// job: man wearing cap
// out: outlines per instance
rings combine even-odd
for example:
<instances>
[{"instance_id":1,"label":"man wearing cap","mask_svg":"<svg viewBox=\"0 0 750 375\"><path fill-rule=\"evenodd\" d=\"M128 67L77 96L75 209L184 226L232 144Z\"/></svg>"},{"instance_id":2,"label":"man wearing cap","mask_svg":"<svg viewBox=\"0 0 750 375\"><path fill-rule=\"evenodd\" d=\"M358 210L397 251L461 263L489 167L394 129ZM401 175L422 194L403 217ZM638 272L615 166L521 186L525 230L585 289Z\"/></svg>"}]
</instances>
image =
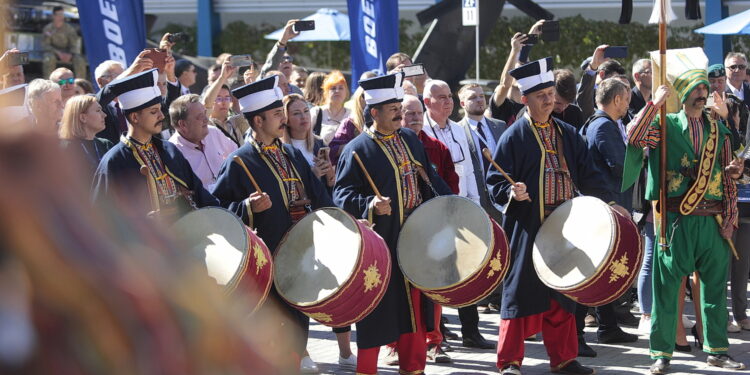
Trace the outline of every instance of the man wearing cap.
<instances>
[{"instance_id":1,"label":"man wearing cap","mask_svg":"<svg viewBox=\"0 0 750 375\"><path fill-rule=\"evenodd\" d=\"M593 374L593 370L583 366L576 360L578 349L575 316L575 302L544 285L536 274L532 260L533 242L544 218L557 206L574 197L578 188L585 192L592 187L604 185L603 176L595 167L589 156L584 142L574 127L552 117L555 99L555 87L552 57L532 62L510 71L510 75L516 79L522 91L522 101L527 107L526 113L507 129L500 138L494 154L494 159L516 183L512 185L494 168L489 169L487 179L489 193L496 203L504 206L504 228L509 237L513 262L504 281L497 353L497 365L503 375L519 375L524 353L524 339L541 331L549 355L552 372L567 374ZM607 191L598 196L609 202Z\"/></svg>"},{"instance_id":2,"label":"man wearing cap","mask_svg":"<svg viewBox=\"0 0 750 375\"><path fill-rule=\"evenodd\" d=\"M126 194L133 200L134 190L142 194L141 189L132 189L133 183L146 185L148 179L139 172L143 166L147 167L150 176L153 180L152 191L158 198L162 214L175 214L184 213L195 207L218 206L218 201L204 189L202 182L195 174L188 162L174 145L155 136L161 132L164 116L161 110L162 101L161 94L157 86L158 72L155 68L141 73L111 82L108 86L108 90L117 97L127 122L127 132L114 147L103 156L94 177L94 201L109 196L122 196Z\"/></svg>"},{"instance_id":3,"label":"man wearing cap","mask_svg":"<svg viewBox=\"0 0 750 375\"><path fill-rule=\"evenodd\" d=\"M438 194L452 194L443 180L439 178L431 166L424 148L415 133L411 129L401 128L403 91L402 86L403 72L359 81L365 96L366 110L373 119L373 124L345 146L339 160L333 195L335 203L357 218L365 219L374 225L374 229L388 244L393 263L397 260L396 243L402 226L408 215L422 203ZM426 332L434 329L433 304L405 279L399 268L394 263L388 288L382 300L372 313L357 324L357 335L358 355L357 374L376 374L379 347L396 341L398 346L400 374L422 374L426 364ZM365 173L354 159L353 152L357 153L381 195L376 195L366 178Z\"/></svg>"},{"instance_id":4,"label":"man wearing cap","mask_svg":"<svg viewBox=\"0 0 750 375\"><path fill-rule=\"evenodd\" d=\"M744 105L743 101L728 89L726 69L723 64L714 64L708 67L708 78L710 85L709 89L710 93L716 92L725 94L725 101L728 107L730 114L735 113L739 115L739 121L735 121L734 117L730 115L727 119L728 126L733 135L733 149L736 150L742 144L746 143L746 134L748 122L750 119L748 107Z\"/></svg>"},{"instance_id":5,"label":"man wearing cap","mask_svg":"<svg viewBox=\"0 0 750 375\"><path fill-rule=\"evenodd\" d=\"M253 138L228 157L220 169L212 192L220 201L222 206L234 212L261 237L270 250L275 250L289 228L313 209L334 206L329 194L321 182L313 173L306 159L296 148L279 141L285 131L285 119L282 103L283 94L278 86L278 76L274 75L236 89L231 92L239 101L240 108L253 130ZM280 337L291 337L282 333L292 330L291 334L300 339L293 343L294 354L290 359L289 367L298 369L304 350L310 318L282 301L274 287L270 293L286 313L285 331L279 333ZM235 156L239 157L252 174L262 192L256 191L244 169L232 160Z\"/></svg>"},{"instance_id":6,"label":"man wearing cap","mask_svg":"<svg viewBox=\"0 0 750 375\"><path fill-rule=\"evenodd\" d=\"M709 354L707 361L708 365L731 369L742 369L745 365L728 357L726 288L727 270L731 254L727 243L737 226L737 192L734 179L739 178L741 163L732 159L731 134L722 120L728 116L728 110L721 95L713 93L715 104L708 111L704 109L707 99L709 84L706 72L707 59L699 48L674 51L683 58L672 59L667 67L667 77L672 84L683 109L679 113L667 114L668 138L666 173L667 185L667 244L655 243L653 273L653 301L650 340L650 355L655 361L651 368L652 374L664 374L668 370L675 342L675 332L678 321L677 300L682 278L697 270L700 275L702 296L701 303L704 339L703 350ZM667 87L662 85L628 127L628 147L622 185L626 189L640 172L643 148L651 148L647 178L646 200L659 200L659 188L661 135L657 111L670 95ZM655 233L660 231L657 219Z\"/></svg>"}]
</instances>

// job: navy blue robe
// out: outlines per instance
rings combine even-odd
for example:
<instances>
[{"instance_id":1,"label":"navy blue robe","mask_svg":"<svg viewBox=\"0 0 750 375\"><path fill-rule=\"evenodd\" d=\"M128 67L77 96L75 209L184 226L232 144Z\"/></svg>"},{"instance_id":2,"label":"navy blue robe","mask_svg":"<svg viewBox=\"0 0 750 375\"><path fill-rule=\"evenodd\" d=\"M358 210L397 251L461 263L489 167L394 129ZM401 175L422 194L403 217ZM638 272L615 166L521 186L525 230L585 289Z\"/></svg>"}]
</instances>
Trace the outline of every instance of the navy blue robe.
<instances>
[{"instance_id":1,"label":"navy blue robe","mask_svg":"<svg viewBox=\"0 0 750 375\"><path fill-rule=\"evenodd\" d=\"M283 185L269 166L261 157L254 143L248 142L227 157L220 170L212 192L219 200L222 206L234 212L250 227L257 230L257 234L261 237L269 249L274 252L285 233L293 225L281 190ZM288 156L294 167L301 177L307 197L311 202L312 210L327 207L335 207L330 195L319 179L315 177L307 161L302 154L291 145L282 144L282 152ZM247 208L246 200L255 190L244 170L232 160L235 155L239 156L252 174L262 191L268 194L272 203L272 207L265 211L258 213L253 213Z\"/></svg>"},{"instance_id":2,"label":"navy blue robe","mask_svg":"<svg viewBox=\"0 0 750 375\"><path fill-rule=\"evenodd\" d=\"M104 197L114 198L118 195L147 191L147 178L140 173L140 165L134 155L134 151L121 140L103 156L95 173L93 187L93 201L97 202ZM188 162L177 148L169 142L153 137L152 142L167 169L176 183L193 192L193 200L198 208L219 205L219 201L204 188L200 179L196 176ZM142 195L143 207L147 207L148 195ZM132 186L144 187L141 189L131 189ZM133 198L128 196L125 202Z\"/></svg>"},{"instance_id":3,"label":"navy blue robe","mask_svg":"<svg viewBox=\"0 0 750 375\"><path fill-rule=\"evenodd\" d=\"M512 319L538 314L549 310L551 297L555 299L569 312L575 312L575 302L544 285L538 277L533 265L532 254L534 240L542 222L544 206L540 183L543 177L544 150L536 139L528 117L524 116L520 118L503 133L494 154L494 160L514 181L526 184L528 193L532 202L510 200L510 185L495 168L490 168L487 177L489 193L496 203L505 206L503 227L508 237L511 251L511 267L503 283L503 291L501 313L501 319ZM588 192L591 188L604 183L602 175L592 162L583 139L577 133L575 127L555 119L555 131L562 136L564 154L574 185L584 193ZM603 195L598 197L608 202L610 198Z\"/></svg>"},{"instance_id":4,"label":"navy blue robe","mask_svg":"<svg viewBox=\"0 0 750 375\"><path fill-rule=\"evenodd\" d=\"M228 156L221 168L212 192L220 201L222 206L234 212L250 227L256 230L258 235L274 254L282 238L293 224L282 191L283 183L277 176L275 171L263 160L255 143L246 142L243 146ZM311 202L312 209L334 206L329 193L319 179L315 177L303 155L291 145L282 144L282 151L289 159L301 178L307 197ZM284 307L289 316L299 328L299 340L294 343L294 350L300 355L304 352L309 328L309 318L283 301L274 284L269 295L273 301ZM248 206L247 197L256 191L242 167L233 161L235 155L240 157L258 184L261 190L269 195L273 206L261 213L253 213Z\"/></svg>"},{"instance_id":5,"label":"navy blue robe","mask_svg":"<svg viewBox=\"0 0 750 375\"><path fill-rule=\"evenodd\" d=\"M384 239L389 248L393 264L392 271L387 290L382 300L372 313L357 324L357 345L361 348L369 348L381 346L396 341L400 334L416 332L412 302L407 289L411 287L403 275L397 263L397 241L404 219L403 204L398 200L401 181L396 179L395 174L399 173L398 167L391 163L384 150L369 132L363 132L345 146L338 161L336 183L334 187L333 198L336 204L357 218L366 219L375 224L374 230ZM413 157L414 161L423 167L437 195L447 195L452 194L448 186L437 174L432 167L423 146L414 132L409 129L399 129L398 132ZM369 210L369 206L375 195L361 169L352 155L352 151L356 151L381 194L391 199L392 214L388 216L379 216ZM432 302L422 297L423 316L429 332L434 324ZM436 195L420 177L419 188L424 202Z\"/></svg>"}]
</instances>

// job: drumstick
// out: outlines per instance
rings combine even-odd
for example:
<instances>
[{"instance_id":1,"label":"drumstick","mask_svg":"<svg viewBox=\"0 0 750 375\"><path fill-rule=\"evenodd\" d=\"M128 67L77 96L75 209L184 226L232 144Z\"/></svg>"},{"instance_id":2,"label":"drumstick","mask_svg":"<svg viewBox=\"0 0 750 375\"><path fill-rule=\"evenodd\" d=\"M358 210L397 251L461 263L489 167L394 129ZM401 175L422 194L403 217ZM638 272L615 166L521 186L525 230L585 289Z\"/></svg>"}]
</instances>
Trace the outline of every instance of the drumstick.
<instances>
[{"instance_id":1,"label":"drumstick","mask_svg":"<svg viewBox=\"0 0 750 375\"><path fill-rule=\"evenodd\" d=\"M487 148L483 148L482 153L485 157L503 176L511 185L515 185L516 183L494 160L491 155L489 150ZM530 202L532 202L530 198L530 197L526 199Z\"/></svg>"},{"instance_id":2,"label":"drumstick","mask_svg":"<svg viewBox=\"0 0 750 375\"><path fill-rule=\"evenodd\" d=\"M738 261L739 259L738 253L734 244L731 239L725 239L727 242L734 256ZM721 216L722 215L716 215L715 218L720 228L723 226L723 220Z\"/></svg>"},{"instance_id":3,"label":"drumstick","mask_svg":"<svg viewBox=\"0 0 750 375\"><path fill-rule=\"evenodd\" d=\"M150 173L146 165L141 165L139 172L146 177L151 206L153 211L159 211L160 207L157 190L156 189L156 185L155 181L153 177Z\"/></svg>"},{"instance_id":4,"label":"drumstick","mask_svg":"<svg viewBox=\"0 0 750 375\"><path fill-rule=\"evenodd\" d=\"M263 193L259 186L247 167L246 166L241 158L237 155L236 154L233 158L234 162L240 165L245 172L254 188L259 194Z\"/></svg>"},{"instance_id":5,"label":"drumstick","mask_svg":"<svg viewBox=\"0 0 750 375\"><path fill-rule=\"evenodd\" d=\"M355 159L359 165L370 185L375 194L378 198L382 200L383 198L372 179L361 160L356 152L357 151L352 151L352 153Z\"/></svg>"}]
</instances>

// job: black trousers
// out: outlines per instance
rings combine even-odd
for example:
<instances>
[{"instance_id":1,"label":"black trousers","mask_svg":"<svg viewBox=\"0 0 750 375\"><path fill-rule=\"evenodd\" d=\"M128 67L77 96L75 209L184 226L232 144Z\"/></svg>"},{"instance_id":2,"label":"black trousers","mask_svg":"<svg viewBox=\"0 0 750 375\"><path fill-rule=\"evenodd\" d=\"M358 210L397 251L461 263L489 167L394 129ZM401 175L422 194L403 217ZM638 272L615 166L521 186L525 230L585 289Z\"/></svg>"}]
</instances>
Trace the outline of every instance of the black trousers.
<instances>
[{"instance_id":1,"label":"black trousers","mask_svg":"<svg viewBox=\"0 0 750 375\"><path fill-rule=\"evenodd\" d=\"M473 335L479 333L478 325L479 321L479 316L477 308L477 304L464 307L458 308L458 313L461 324L461 330L462 336Z\"/></svg>"},{"instance_id":2,"label":"black trousers","mask_svg":"<svg viewBox=\"0 0 750 375\"><path fill-rule=\"evenodd\" d=\"M599 325L598 332L599 334L619 328L618 325L614 307L616 302L614 302L594 308ZM583 335L585 324L584 320L589 307L577 303L576 314L576 326L579 337Z\"/></svg>"}]
</instances>

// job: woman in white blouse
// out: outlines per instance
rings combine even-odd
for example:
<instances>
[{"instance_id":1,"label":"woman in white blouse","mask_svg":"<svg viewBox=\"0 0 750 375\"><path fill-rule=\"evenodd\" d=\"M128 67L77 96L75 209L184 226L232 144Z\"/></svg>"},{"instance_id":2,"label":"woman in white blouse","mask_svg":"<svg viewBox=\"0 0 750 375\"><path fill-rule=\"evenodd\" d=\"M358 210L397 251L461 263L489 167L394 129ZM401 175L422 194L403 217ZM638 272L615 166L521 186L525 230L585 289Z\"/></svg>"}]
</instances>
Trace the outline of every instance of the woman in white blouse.
<instances>
[{"instance_id":1,"label":"woman in white blouse","mask_svg":"<svg viewBox=\"0 0 750 375\"><path fill-rule=\"evenodd\" d=\"M284 143L290 144L302 153L310 165L314 174L322 180L326 186L332 187L335 181L335 172L334 168L331 164L326 150L322 153L320 152L321 148L327 149L320 138L314 135L312 131L311 124L310 110L307 103L301 95L297 94L291 94L286 96L283 100L287 121L285 132L282 139Z\"/></svg>"},{"instance_id":2,"label":"woman in white blouse","mask_svg":"<svg viewBox=\"0 0 750 375\"><path fill-rule=\"evenodd\" d=\"M345 77L340 71L334 70L326 76L323 85L324 104L313 109L312 116L313 132L321 137L326 145L328 145L342 122L351 115L351 111L343 105L349 97L349 92Z\"/></svg>"}]
</instances>

